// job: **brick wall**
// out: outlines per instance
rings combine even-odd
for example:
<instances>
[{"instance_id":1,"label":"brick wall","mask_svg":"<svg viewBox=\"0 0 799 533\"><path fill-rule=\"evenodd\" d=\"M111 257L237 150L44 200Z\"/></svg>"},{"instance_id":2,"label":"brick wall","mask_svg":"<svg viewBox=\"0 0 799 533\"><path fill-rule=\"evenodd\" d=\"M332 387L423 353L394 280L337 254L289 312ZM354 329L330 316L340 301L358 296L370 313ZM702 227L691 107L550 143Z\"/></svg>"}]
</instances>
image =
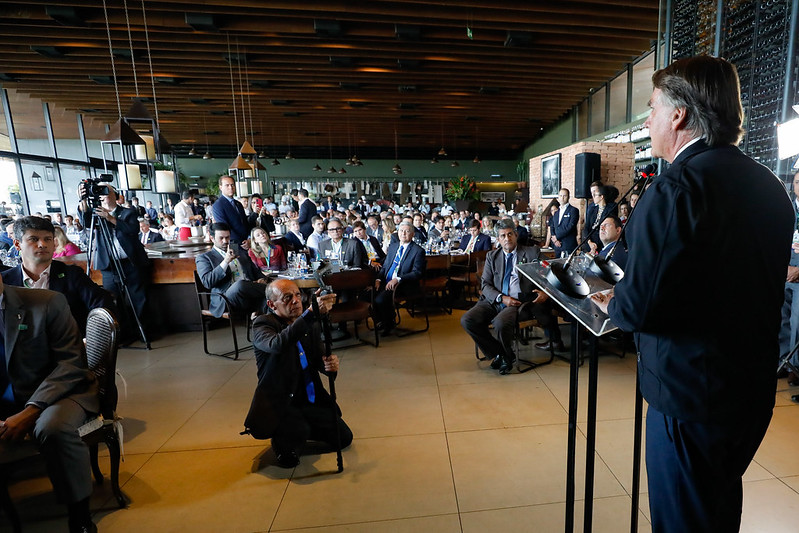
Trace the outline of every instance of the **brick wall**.
<instances>
[{"instance_id":1,"label":"brick wall","mask_svg":"<svg viewBox=\"0 0 799 533\"><path fill-rule=\"evenodd\" d=\"M586 152L598 153L601 157L600 179L605 185L612 185L619 189L620 197L631 186L634 175L634 144L627 143L580 142L564 148L530 159L529 164L530 188L530 202L531 208L537 208L539 204L545 206L550 202L550 198L541 198L541 160L549 156L560 153L561 157L561 186L571 190L572 197L570 201L571 205L579 208L581 213L581 227L584 218L587 200L574 198L575 184L575 154Z\"/></svg>"}]
</instances>

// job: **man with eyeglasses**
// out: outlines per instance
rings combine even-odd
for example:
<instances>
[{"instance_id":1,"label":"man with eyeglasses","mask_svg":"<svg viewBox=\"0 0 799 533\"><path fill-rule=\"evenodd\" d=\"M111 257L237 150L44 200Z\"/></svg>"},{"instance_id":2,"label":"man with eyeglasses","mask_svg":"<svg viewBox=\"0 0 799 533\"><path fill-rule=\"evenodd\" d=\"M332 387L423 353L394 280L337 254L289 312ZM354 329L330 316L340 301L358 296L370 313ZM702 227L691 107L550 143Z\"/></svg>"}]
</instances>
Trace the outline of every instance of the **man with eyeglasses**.
<instances>
[{"instance_id":1,"label":"man with eyeglasses","mask_svg":"<svg viewBox=\"0 0 799 533\"><path fill-rule=\"evenodd\" d=\"M320 316L308 309L304 310L300 291L294 281L278 279L266 287L267 306L270 312L257 318L253 325L253 343L257 366L258 382L249 412L245 421L246 431L259 440L271 438L278 467L293 468L299 464L299 457L308 440L320 442L329 447L324 451L334 451L345 448L352 442L353 435L322 383L320 373L328 375L339 371L339 358L335 355L326 356L321 335ZM336 301L335 293L316 297L320 314L327 314ZM332 416L335 408L338 416Z\"/></svg>"},{"instance_id":2,"label":"man with eyeglasses","mask_svg":"<svg viewBox=\"0 0 799 533\"><path fill-rule=\"evenodd\" d=\"M369 264L368 257L363 245L358 239L344 239L344 226L340 219L336 218L332 218L328 221L327 230L330 239L319 243L318 254L323 259L339 260L342 265L346 266L362 268L367 268Z\"/></svg>"}]
</instances>

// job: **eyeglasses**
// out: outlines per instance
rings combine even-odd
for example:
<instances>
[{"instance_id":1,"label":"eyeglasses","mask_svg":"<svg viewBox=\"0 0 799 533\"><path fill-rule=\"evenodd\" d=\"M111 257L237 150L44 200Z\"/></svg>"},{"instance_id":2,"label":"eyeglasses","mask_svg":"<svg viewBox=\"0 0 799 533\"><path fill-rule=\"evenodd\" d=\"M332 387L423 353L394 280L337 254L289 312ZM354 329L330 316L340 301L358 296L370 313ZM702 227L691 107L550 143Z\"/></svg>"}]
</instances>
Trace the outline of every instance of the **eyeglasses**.
<instances>
[{"instance_id":1,"label":"eyeglasses","mask_svg":"<svg viewBox=\"0 0 799 533\"><path fill-rule=\"evenodd\" d=\"M328 228L327 232L336 232L341 231L344 229L341 227L337 227L335 228Z\"/></svg>"}]
</instances>

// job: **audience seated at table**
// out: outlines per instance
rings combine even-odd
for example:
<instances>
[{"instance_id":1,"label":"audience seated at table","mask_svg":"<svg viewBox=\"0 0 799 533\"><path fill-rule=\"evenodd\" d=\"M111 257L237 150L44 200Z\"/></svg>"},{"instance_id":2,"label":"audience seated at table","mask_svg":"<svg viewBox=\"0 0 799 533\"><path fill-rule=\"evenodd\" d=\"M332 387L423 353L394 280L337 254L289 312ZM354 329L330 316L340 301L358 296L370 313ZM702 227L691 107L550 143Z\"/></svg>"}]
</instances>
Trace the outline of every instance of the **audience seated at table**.
<instances>
[{"instance_id":1,"label":"audience seated at table","mask_svg":"<svg viewBox=\"0 0 799 533\"><path fill-rule=\"evenodd\" d=\"M466 253L491 250L492 246L491 239L488 235L481 233L480 224L479 220L471 220L468 225L468 236L465 234L460 243L460 249Z\"/></svg>"},{"instance_id":2,"label":"audience seated at table","mask_svg":"<svg viewBox=\"0 0 799 533\"><path fill-rule=\"evenodd\" d=\"M384 262L386 255L382 248L381 243L373 236L367 234L366 226L362 221L358 220L353 223L353 238L359 240L365 249L371 266L376 269L380 269Z\"/></svg>"},{"instance_id":3,"label":"audience seated at table","mask_svg":"<svg viewBox=\"0 0 799 533\"><path fill-rule=\"evenodd\" d=\"M330 238L320 243L318 250L319 257L325 259L333 259L340 260L343 265L352 267L365 268L369 266L369 260L363 245L358 239L343 239L344 225L340 219L335 217L328 220L327 230Z\"/></svg>"}]
</instances>

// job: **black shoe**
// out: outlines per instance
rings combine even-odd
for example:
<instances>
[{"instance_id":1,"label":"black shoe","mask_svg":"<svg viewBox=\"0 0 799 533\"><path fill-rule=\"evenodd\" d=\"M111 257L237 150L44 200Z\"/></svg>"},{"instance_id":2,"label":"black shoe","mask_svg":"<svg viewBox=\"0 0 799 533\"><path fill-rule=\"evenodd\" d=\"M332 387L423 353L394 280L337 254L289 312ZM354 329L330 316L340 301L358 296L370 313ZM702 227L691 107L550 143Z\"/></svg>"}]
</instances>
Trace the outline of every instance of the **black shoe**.
<instances>
[{"instance_id":1,"label":"black shoe","mask_svg":"<svg viewBox=\"0 0 799 533\"><path fill-rule=\"evenodd\" d=\"M277 455L277 460L276 465L282 468L293 468L297 466L300 461L298 455L294 452L285 452Z\"/></svg>"},{"instance_id":2,"label":"black shoe","mask_svg":"<svg viewBox=\"0 0 799 533\"><path fill-rule=\"evenodd\" d=\"M514 359L510 361L505 361L504 359L499 369L499 374L502 375L506 375L511 373L513 369L513 364L514 364L516 360Z\"/></svg>"},{"instance_id":3,"label":"black shoe","mask_svg":"<svg viewBox=\"0 0 799 533\"><path fill-rule=\"evenodd\" d=\"M553 346L552 341L545 341L547 342L536 343L535 348L543 350L550 350ZM565 351L565 347L562 341L557 341L559 342L554 342L554 350L561 352Z\"/></svg>"},{"instance_id":4,"label":"black shoe","mask_svg":"<svg viewBox=\"0 0 799 533\"><path fill-rule=\"evenodd\" d=\"M492 361L490 365L491 369L498 370L501 366L503 362L502 357L498 354Z\"/></svg>"},{"instance_id":5,"label":"black shoe","mask_svg":"<svg viewBox=\"0 0 799 533\"><path fill-rule=\"evenodd\" d=\"M98 531L97 527L94 523L90 521L89 523L81 526L75 527L70 526L69 531L72 533L97 533Z\"/></svg>"}]
</instances>

